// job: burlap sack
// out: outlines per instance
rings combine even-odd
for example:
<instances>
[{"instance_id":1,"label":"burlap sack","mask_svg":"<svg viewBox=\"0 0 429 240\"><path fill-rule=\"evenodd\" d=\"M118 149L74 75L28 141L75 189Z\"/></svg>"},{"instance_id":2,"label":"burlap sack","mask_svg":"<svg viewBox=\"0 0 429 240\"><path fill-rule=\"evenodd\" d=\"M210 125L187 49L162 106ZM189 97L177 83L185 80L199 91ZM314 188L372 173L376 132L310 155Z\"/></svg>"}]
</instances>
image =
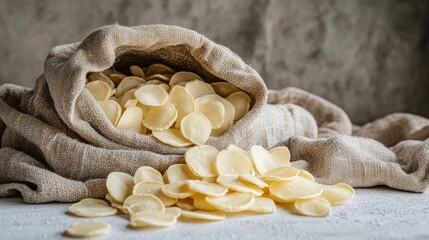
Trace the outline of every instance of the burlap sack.
<instances>
[{"instance_id":1,"label":"burlap sack","mask_svg":"<svg viewBox=\"0 0 429 240\"><path fill-rule=\"evenodd\" d=\"M135 27L131 28L114 25L96 30L80 43L60 46L52 49L46 61L44 74L40 76L32 90L12 85L0 86L0 134L1 138L0 161L0 198L20 193L26 202L35 203L55 201L69 202L88 197L103 197L105 193L105 177L112 171L123 171L132 174L139 166L148 165L162 171L174 163L183 162L182 155L186 149L170 147L160 143L151 137L116 129L108 121L84 86L87 72L101 71L112 66L119 70L126 68L132 64L145 65L160 61L178 70L190 70L200 75L208 82L227 81L247 92L252 98L251 111L221 137L211 137L207 143L221 149L232 143L247 149L256 143L268 148L279 145L289 144L294 160L303 159L295 164L311 171L321 182L330 183L344 181L355 186L371 186L383 184L396 188L413 191L424 191L428 185L429 142L416 141L428 138L429 126L428 120L409 115L399 115L400 120L409 125L398 125L394 116L356 130L355 134L361 136L367 135L384 143L389 143L385 146L374 140L347 136L352 133L352 126L347 116L341 109L326 101L303 91L291 88L271 93L267 104L267 91L263 81L257 73L230 50L213 42L196 32L173 26L157 25ZM397 145L389 150L386 146ZM412 137L413 141L403 141Z\"/></svg>"}]
</instances>

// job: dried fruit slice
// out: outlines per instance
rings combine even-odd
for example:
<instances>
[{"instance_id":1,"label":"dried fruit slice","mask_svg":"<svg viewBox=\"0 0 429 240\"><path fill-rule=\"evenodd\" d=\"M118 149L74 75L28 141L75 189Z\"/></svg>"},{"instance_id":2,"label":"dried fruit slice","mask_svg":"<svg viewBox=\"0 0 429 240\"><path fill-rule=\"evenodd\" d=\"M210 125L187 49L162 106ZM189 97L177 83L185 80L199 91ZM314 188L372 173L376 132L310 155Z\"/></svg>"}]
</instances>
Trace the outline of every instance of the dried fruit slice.
<instances>
[{"instance_id":1,"label":"dried fruit slice","mask_svg":"<svg viewBox=\"0 0 429 240\"><path fill-rule=\"evenodd\" d=\"M194 205L194 200L191 198L185 198L183 199L178 199L178 203L177 201L176 205L183 210L186 210L191 211L196 210L196 207Z\"/></svg>"},{"instance_id":2,"label":"dried fruit slice","mask_svg":"<svg viewBox=\"0 0 429 240\"><path fill-rule=\"evenodd\" d=\"M209 196L218 197L225 195L228 192L228 188L225 187L216 183L208 183L203 181L197 180L188 180L187 182L189 189L190 189L195 192Z\"/></svg>"},{"instance_id":3,"label":"dried fruit slice","mask_svg":"<svg viewBox=\"0 0 429 240\"><path fill-rule=\"evenodd\" d=\"M212 126L212 129L216 129L220 128L223 124L225 119L225 108L223 104L221 102L217 101L212 101L214 102L201 103L196 106L196 111L201 113L203 114L209 119Z\"/></svg>"},{"instance_id":4,"label":"dried fruit slice","mask_svg":"<svg viewBox=\"0 0 429 240\"><path fill-rule=\"evenodd\" d=\"M100 222L79 222L72 224L66 231L67 236L83 238L100 236L107 233L111 228L111 225L106 223Z\"/></svg>"},{"instance_id":5,"label":"dried fruit slice","mask_svg":"<svg viewBox=\"0 0 429 240\"><path fill-rule=\"evenodd\" d=\"M130 67L130 71L132 74L133 75L139 77L144 78L146 77L144 71L139 66L133 65L131 66Z\"/></svg>"},{"instance_id":6,"label":"dried fruit slice","mask_svg":"<svg viewBox=\"0 0 429 240\"><path fill-rule=\"evenodd\" d=\"M249 174L243 174L239 176L239 179L243 181L254 185L262 189L268 187L269 185L259 178L253 175Z\"/></svg>"},{"instance_id":7,"label":"dried fruit slice","mask_svg":"<svg viewBox=\"0 0 429 240\"><path fill-rule=\"evenodd\" d=\"M128 76L122 73L118 73L118 72L116 73L112 73L107 76L114 82L116 86L119 85L119 84L122 80L123 79Z\"/></svg>"},{"instance_id":8,"label":"dried fruit slice","mask_svg":"<svg viewBox=\"0 0 429 240\"><path fill-rule=\"evenodd\" d=\"M143 119L143 110L140 108L136 106L131 106L125 110L117 125L117 128L123 130L129 131L133 131L141 134L145 134L146 132L146 128L141 124Z\"/></svg>"},{"instance_id":9,"label":"dried fruit slice","mask_svg":"<svg viewBox=\"0 0 429 240\"><path fill-rule=\"evenodd\" d=\"M179 218L181 214L181 210L182 211L180 208L176 207L169 207L165 208L164 212L169 213L173 215L177 218Z\"/></svg>"},{"instance_id":10,"label":"dried fruit slice","mask_svg":"<svg viewBox=\"0 0 429 240\"><path fill-rule=\"evenodd\" d=\"M147 114L143 121L143 125L149 129L153 131L164 131L171 127L177 117L177 112L173 104L168 102L161 106L157 106L150 108L150 109Z\"/></svg>"},{"instance_id":11,"label":"dried fruit slice","mask_svg":"<svg viewBox=\"0 0 429 240\"><path fill-rule=\"evenodd\" d=\"M108 84L112 89L115 88L115 85L111 79L103 73L101 72L93 72L88 75L88 79L91 81L95 81L99 80L104 82Z\"/></svg>"},{"instance_id":12,"label":"dried fruit slice","mask_svg":"<svg viewBox=\"0 0 429 240\"><path fill-rule=\"evenodd\" d=\"M221 151L217 156L216 165L215 163L216 169L219 175L231 175L250 174L254 174L252 167L246 155L245 155L238 151L230 149L226 149Z\"/></svg>"},{"instance_id":13,"label":"dried fruit slice","mask_svg":"<svg viewBox=\"0 0 429 240\"><path fill-rule=\"evenodd\" d=\"M306 178L312 181L315 181L315 179L313 175L307 171L305 170L300 170L299 174L297 175L305 178Z\"/></svg>"},{"instance_id":14,"label":"dried fruit slice","mask_svg":"<svg viewBox=\"0 0 429 240\"><path fill-rule=\"evenodd\" d=\"M135 185L134 186L133 191L133 195L140 196L148 194L152 194L156 197L160 199L164 206L170 206L174 205L177 201L177 199L175 198L171 198L167 196L162 192L162 188L164 185L163 183L155 182L140 182Z\"/></svg>"},{"instance_id":15,"label":"dried fruit slice","mask_svg":"<svg viewBox=\"0 0 429 240\"><path fill-rule=\"evenodd\" d=\"M147 166L143 166L136 170L136 171L134 175L134 183L145 182L158 182L163 184L163 181L161 173L155 169L151 167Z\"/></svg>"},{"instance_id":16,"label":"dried fruit slice","mask_svg":"<svg viewBox=\"0 0 429 240\"><path fill-rule=\"evenodd\" d=\"M306 216L321 217L329 215L331 207L329 203L326 199L320 198L312 198L314 199L297 200L294 205L295 209L298 213Z\"/></svg>"},{"instance_id":17,"label":"dried fruit slice","mask_svg":"<svg viewBox=\"0 0 429 240\"><path fill-rule=\"evenodd\" d=\"M100 80L96 80L88 83L85 85L86 89L90 92L96 101L101 101L109 99L109 98L112 94L111 95L112 90L110 86L106 83Z\"/></svg>"},{"instance_id":18,"label":"dried fruit slice","mask_svg":"<svg viewBox=\"0 0 429 240\"><path fill-rule=\"evenodd\" d=\"M191 172L186 164L174 164L169 166L165 173L167 179L169 183L172 183L180 181L193 180L198 179L198 177L196 176Z\"/></svg>"},{"instance_id":19,"label":"dried fruit slice","mask_svg":"<svg viewBox=\"0 0 429 240\"><path fill-rule=\"evenodd\" d=\"M136 88L141 84L147 82L142 78L134 76L129 76L131 77L126 77L123 79L121 81L117 87L117 91L115 95L116 97L120 97L121 96L126 92L132 89Z\"/></svg>"},{"instance_id":20,"label":"dried fruit slice","mask_svg":"<svg viewBox=\"0 0 429 240\"><path fill-rule=\"evenodd\" d=\"M113 198L109 193L106 193L105 198L107 200L110 202L111 206L121 211L122 213L129 214L127 209L123 207L122 203L119 203L115 200Z\"/></svg>"},{"instance_id":21,"label":"dried fruit slice","mask_svg":"<svg viewBox=\"0 0 429 240\"><path fill-rule=\"evenodd\" d=\"M355 192L353 188L347 184L343 183L337 183L339 184L331 185L321 185L323 189L323 193L320 196L320 198L326 199L332 207L333 206L339 205L343 204L349 200L354 196Z\"/></svg>"},{"instance_id":22,"label":"dried fruit slice","mask_svg":"<svg viewBox=\"0 0 429 240\"><path fill-rule=\"evenodd\" d=\"M195 111L196 109L195 103L193 98L185 88L181 86L175 85L171 90L169 94L169 102L170 102L174 105L176 109L178 114L176 122L176 128L179 128L181 122L183 118L184 117L189 114Z\"/></svg>"},{"instance_id":23,"label":"dried fruit slice","mask_svg":"<svg viewBox=\"0 0 429 240\"><path fill-rule=\"evenodd\" d=\"M272 213L276 211L276 207L275 203L272 199L264 197L257 197L254 202L250 205L248 210L251 211L261 213Z\"/></svg>"},{"instance_id":24,"label":"dried fruit slice","mask_svg":"<svg viewBox=\"0 0 429 240\"><path fill-rule=\"evenodd\" d=\"M192 211L182 210L181 214L181 218L197 220L216 221L224 220L226 216L225 217L225 213L218 211L211 212L199 211Z\"/></svg>"},{"instance_id":25,"label":"dried fruit slice","mask_svg":"<svg viewBox=\"0 0 429 240\"><path fill-rule=\"evenodd\" d=\"M151 210L147 210L149 211L143 211L133 214L130 219L130 225L134 227L144 227L148 226L165 227L170 226L176 223L177 219L172 213L159 211Z\"/></svg>"},{"instance_id":26,"label":"dried fruit slice","mask_svg":"<svg viewBox=\"0 0 429 240\"><path fill-rule=\"evenodd\" d=\"M271 153L261 146L257 145L251 147L251 153L255 167L260 174L262 175L266 172L272 169L284 166L287 166L291 163L284 161L286 159L279 158L278 159L276 154L273 155L277 158L274 158L271 154Z\"/></svg>"},{"instance_id":27,"label":"dried fruit slice","mask_svg":"<svg viewBox=\"0 0 429 240\"><path fill-rule=\"evenodd\" d=\"M132 195L127 198L124 202L123 206L128 209L129 214L132 215L138 212L150 210L154 210L163 212L165 208L163 203L157 197L152 194L142 194L138 195Z\"/></svg>"},{"instance_id":28,"label":"dried fruit slice","mask_svg":"<svg viewBox=\"0 0 429 240\"><path fill-rule=\"evenodd\" d=\"M174 70L167 66L163 64L157 63L149 66L146 70L146 75L149 76L157 74L174 74L175 72Z\"/></svg>"},{"instance_id":29,"label":"dried fruit slice","mask_svg":"<svg viewBox=\"0 0 429 240\"><path fill-rule=\"evenodd\" d=\"M152 75L146 78L147 80L151 81L155 80L158 81L167 82L167 83L169 82L172 75L165 75L159 74L155 74L153 75ZM159 82L158 84L160 84Z\"/></svg>"},{"instance_id":30,"label":"dried fruit slice","mask_svg":"<svg viewBox=\"0 0 429 240\"><path fill-rule=\"evenodd\" d=\"M216 94L212 86L209 84L203 81L199 80L192 80L194 81L187 82L185 85L185 87L190 94L191 95L196 99L197 98L205 95Z\"/></svg>"},{"instance_id":31,"label":"dried fruit slice","mask_svg":"<svg viewBox=\"0 0 429 240\"><path fill-rule=\"evenodd\" d=\"M163 186L162 188L162 192L167 196L168 196L172 198L176 198L183 199L192 196L195 192L189 189L189 188L186 181L179 181L177 182L172 182Z\"/></svg>"},{"instance_id":32,"label":"dried fruit slice","mask_svg":"<svg viewBox=\"0 0 429 240\"><path fill-rule=\"evenodd\" d=\"M115 201L119 203L123 203L127 197L131 195L132 193L134 182L133 177L126 173L120 172L111 172L108 176L106 182L106 186L109 193Z\"/></svg>"},{"instance_id":33,"label":"dried fruit slice","mask_svg":"<svg viewBox=\"0 0 429 240\"><path fill-rule=\"evenodd\" d=\"M193 143L197 145L203 145L208 139L210 135L211 131L211 125L210 121L204 114L197 112L193 112L184 117L183 118L180 124L180 130L182 134L185 138L189 140Z\"/></svg>"},{"instance_id":34,"label":"dried fruit slice","mask_svg":"<svg viewBox=\"0 0 429 240\"><path fill-rule=\"evenodd\" d=\"M176 85L181 82L188 82L194 80L200 80L202 81L201 77L194 73L185 71L180 71L182 72L178 72L173 75L170 80L169 85L172 86Z\"/></svg>"},{"instance_id":35,"label":"dried fruit slice","mask_svg":"<svg viewBox=\"0 0 429 240\"><path fill-rule=\"evenodd\" d=\"M197 208L201 210L208 211L213 211L217 209L215 208L206 202L208 201L204 200L206 199L206 196L202 194L197 193L192 196L193 201L193 205Z\"/></svg>"},{"instance_id":36,"label":"dried fruit slice","mask_svg":"<svg viewBox=\"0 0 429 240\"><path fill-rule=\"evenodd\" d=\"M69 207L69 212L82 217L102 217L114 215L117 213L117 209L110 207L105 201L98 199L88 198L84 198L86 199L83 199L79 202L74 204Z\"/></svg>"},{"instance_id":37,"label":"dried fruit slice","mask_svg":"<svg viewBox=\"0 0 429 240\"><path fill-rule=\"evenodd\" d=\"M134 94L137 100L142 104L148 106L160 106L166 103L168 99L169 95L163 88L157 85L146 84L136 90Z\"/></svg>"},{"instance_id":38,"label":"dried fruit slice","mask_svg":"<svg viewBox=\"0 0 429 240\"><path fill-rule=\"evenodd\" d=\"M102 101L97 101L97 102L99 106L106 116L108 120L112 123L113 127L117 125L119 121L121 116L122 110L121 106L115 101L113 100L106 100Z\"/></svg>"},{"instance_id":39,"label":"dried fruit slice","mask_svg":"<svg viewBox=\"0 0 429 240\"><path fill-rule=\"evenodd\" d=\"M238 212L247 210L252 204L254 202L255 198L252 194L234 192L221 197L206 197L206 201L211 205L217 209L226 212Z\"/></svg>"},{"instance_id":40,"label":"dried fruit slice","mask_svg":"<svg viewBox=\"0 0 429 240\"><path fill-rule=\"evenodd\" d=\"M283 167L280 167L272 169L264 173L264 174L261 178L262 180L267 181L289 181L295 178L299 174L300 170L296 168L287 166Z\"/></svg>"},{"instance_id":41,"label":"dried fruit slice","mask_svg":"<svg viewBox=\"0 0 429 240\"><path fill-rule=\"evenodd\" d=\"M250 107L251 100L249 96L244 92L243 91L239 91L231 94L225 99L231 102L235 109L235 112L234 121L236 121L240 119L249 111Z\"/></svg>"},{"instance_id":42,"label":"dried fruit slice","mask_svg":"<svg viewBox=\"0 0 429 240\"><path fill-rule=\"evenodd\" d=\"M214 136L220 136L227 132L231 126L232 126L235 114L235 109L233 105L230 102L216 94L212 94L210 95L206 95L195 99L195 103L198 105L199 104L211 102L216 101L221 102L224 106L225 110L225 114L224 121L221 127L217 128L218 129L213 129L211 135Z\"/></svg>"},{"instance_id":43,"label":"dried fruit slice","mask_svg":"<svg viewBox=\"0 0 429 240\"><path fill-rule=\"evenodd\" d=\"M251 185L239 179L239 176L220 176L217 178L217 182L223 186L224 186L230 189L238 192L247 193L251 194L255 196L261 196L264 192L264 191L257 187L253 185Z\"/></svg>"},{"instance_id":44,"label":"dried fruit slice","mask_svg":"<svg viewBox=\"0 0 429 240\"><path fill-rule=\"evenodd\" d=\"M152 131L152 135L157 139L163 143L176 147L186 147L191 145L194 144L182 136L180 130L176 129L168 129L164 131Z\"/></svg>"},{"instance_id":45,"label":"dried fruit slice","mask_svg":"<svg viewBox=\"0 0 429 240\"><path fill-rule=\"evenodd\" d=\"M233 85L227 82L214 82L216 83L211 83L211 85L217 94L221 96L222 97L227 97L232 93L240 91L240 89L239 89Z\"/></svg>"},{"instance_id":46,"label":"dried fruit slice","mask_svg":"<svg viewBox=\"0 0 429 240\"><path fill-rule=\"evenodd\" d=\"M124 93L121 97L117 98L118 103L123 107L124 107L126 103L130 100L134 100L135 98L134 94L137 89L132 89Z\"/></svg>"},{"instance_id":47,"label":"dried fruit slice","mask_svg":"<svg viewBox=\"0 0 429 240\"><path fill-rule=\"evenodd\" d=\"M278 167L283 166L290 166L290 152L288 148L284 146L278 146L280 147L276 147L269 150L269 152L274 162L276 162L276 164Z\"/></svg>"},{"instance_id":48,"label":"dried fruit slice","mask_svg":"<svg viewBox=\"0 0 429 240\"><path fill-rule=\"evenodd\" d=\"M317 183L302 177L297 176L293 180L284 182L279 181L275 181L271 183L269 187L270 195L275 201L287 203L292 202L299 200L319 197L322 193L323 190L320 184Z\"/></svg>"},{"instance_id":49,"label":"dried fruit slice","mask_svg":"<svg viewBox=\"0 0 429 240\"><path fill-rule=\"evenodd\" d=\"M217 173L215 165L217 156L219 152L216 148L208 145L203 145L197 146L191 148L186 151L185 156L185 160L188 167L191 172L195 175L199 177L207 178L216 177Z\"/></svg>"}]
</instances>

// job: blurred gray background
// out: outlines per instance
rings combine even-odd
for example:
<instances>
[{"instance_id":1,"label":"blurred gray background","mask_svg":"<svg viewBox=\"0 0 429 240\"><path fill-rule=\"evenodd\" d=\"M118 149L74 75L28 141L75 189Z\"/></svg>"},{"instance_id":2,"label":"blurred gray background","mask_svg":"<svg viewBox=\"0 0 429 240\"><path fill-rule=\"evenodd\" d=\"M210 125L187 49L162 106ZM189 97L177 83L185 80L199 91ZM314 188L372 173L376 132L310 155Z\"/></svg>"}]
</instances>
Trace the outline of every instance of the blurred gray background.
<instances>
[{"instance_id":1,"label":"blurred gray background","mask_svg":"<svg viewBox=\"0 0 429 240\"><path fill-rule=\"evenodd\" d=\"M43 73L43 65L49 49L57 45L80 41L95 28L116 22L122 25L134 25L159 23L180 25L200 32L213 40L230 48L261 74L269 88L277 89L289 86L301 88L323 97L345 109L355 124L361 124L393 112L410 112L429 117L429 70L428 66L429 14L429 1L365 0L339 0L325 1L303 0L156 0L73 0L68 1L52 0L0 0L0 83L12 83L33 87L37 77Z\"/></svg>"}]
</instances>

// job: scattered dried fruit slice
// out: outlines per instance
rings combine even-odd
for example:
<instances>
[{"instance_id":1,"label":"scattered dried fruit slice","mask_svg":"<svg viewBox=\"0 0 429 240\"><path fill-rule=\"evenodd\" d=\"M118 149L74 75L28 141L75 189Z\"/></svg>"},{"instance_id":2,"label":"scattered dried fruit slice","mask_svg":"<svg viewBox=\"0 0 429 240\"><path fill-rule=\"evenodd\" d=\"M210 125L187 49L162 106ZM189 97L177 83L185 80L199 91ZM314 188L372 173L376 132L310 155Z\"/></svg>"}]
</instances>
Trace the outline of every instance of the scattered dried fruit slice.
<instances>
[{"instance_id":1,"label":"scattered dried fruit slice","mask_svg":"<svg viewBox=\"0 0 429 240\"><path fill-rule=\"evenodd\" d=\"M170 80L169 85L172 86L176 85L181 82L186 82L184 83L194 80L200 80L202 81L201 77L194 73L185 71L180 71L182 72L178 72L173 75Z\"/></svg>"},{"instance_id":2,"label":"scattered dried fruit slice","mask_svg":"<svg viewBox=\"0 0 429 240\"><path fill-rule=\"evenodd\" d=\"M199 112L203 114L209 119L212 126L212 129L216 129L220 128L223 124L225 120L225 108L223 104L221 102L217 101L211 101L213 102L199 103L196 107L196 111Z\"/></svg>"},{"instance_id":3,"label":"scattered dried fruit slice","mask_svg":"<svg viewBox=\"0 0 429 240\"><path fill-rule=\"evenodd\" d=\"M129 131L133 131L138 133L145 134L146 132L146 128L141 124L143 119L143 110L140 108L136 106L131 106L125 110L117 125L117 128L123 130Z\"/></svg>"},{"instance_id":4,"label":"scattered dried fruit slice","mask_svg":"<svg viewBox=\"0 0 429 240\"><path fill-rule=\"evenodd\" d=\"M108 120L112 123L113 126L116 126L118 123L121 117L122 109L121 107L116 101L112 100L104 100L102 101L97 101L97 102L99 106L106 116Z\"/></svg>"},{"instance_id":5,"label":"scattered dried fruit slice","mask_svg":"<svg viewBox=\"0 0 429 240\"><path fill-rule=\"evenodd\" d=\"M210 120L203 114L198 112L194 112L184 116L180 124L180 130L182 134L185 138L189 140L193 143L197 145L203 145L208 139L210 135L211 131L211 125Z\"/></svg>"},{"instance_id":6,"label":"scattered dried fruit slice","mask_svg":"<svg viewBox=\"0 0 429 240\"><path fill-rule=\"evenodd\" d=\"M187 182L189 189L190 189L195 192L206 195L207 196L219 197L224 195L228 192L228 188L225 187L216 183L209 183L199 180L188 180Z\"/></svg>"},{"instance_id":7,"label":"scattered dried fruit slice","mask_svg":"<svg viewBox=\"0 0 429 240\"><path fill-rule=\"evenodd\" d=\"M143 166L136 170L136 171L134 175L134 183L145 182L158 182L163 184L163 181L161 173L155 169L149 166Z\"/></svg>"},{"instance_id":8,"label":"scattered dried fruit slice","mask_svg":"<svg viewBox=\"0 0 429 240\"><path fill-rule=\"evenodd\" d=\"M69 212L82 217L102 217L114 215L117 213L117 209L110 207L105 201L98 199L88 198L84 198L86 199L83 199L79 202L74 204L69 207Z\"/></svg>"},{"instance_id":9,"label":"scattered dried fruit slice","mask_svg":"<svg viewBox=\"0 0 429 240\"><path fill-rule=\"evenodd\" d=\"M111 172L108 176L106 182L107 189L109 193L115 201L119 203L123 203L127 197L131 195L132 193L134 182L133 177L126 173L120 172Z\"/></svg>"},{"instance_id":10,"label":"scattered dried fruit slice","mask_svg":"<svg viewBox=\"0 0 429 240\"><path fill-rule=\"evenodd\" d=\"M269 185L259 178L253 175L249 174L243 174L239 176L240 180L241 180L248 183L252 184L262 189L268 187Z\"/></svg>"},{"instance_id":11,"label":"scattered dried fruit slice","mask_svg":"<svg viewBox=\"0 0 429 240\"><path fill-rule=\"evenodd\" d=\"M296 168L287 166L282 166L284 167L280 167L272 169L264 173L264 174L261 178L262 180L267 181L289 181L295 178L299 174L300 170Z\"/></svg>"},{"instance_id":12,"label":"scattered dried fruit slice","mask_svg":"<svg viewBox=\"0 0 429 240\"><path fill-rule=\"evenodd\" d=\"M152 135L157 139L162 142L171 146L178 147L186 147L191 145L194 144L187 139L183 137L179 129L168 129L164 131L152 131Z\"/></svg>"},{"instance_id":13,"label":"scattered dried fruit slice","mask_svg":"<svg viewBox=\"0 0 429 240\"><path fill-rule=\"evenodd\" d=\"M170 226L176 223L177 219L173 213L160 211L150 210L146 211L143 211L133 214L130 219L130 225L134 227L143 227L150 226L161 227L165 227Z\"/></svg>"},{"instance_id":14,"label":"scattered dried fruit slice","mask_svg":"<svg viewBox=\"0 0 429 240\"><path fill-rule=\"evenodd\" d=\"M159 198L158 198L152 194L141 194L139 195L132 195L127 198L124 202L123 206L128 209L129 214L132 215L138 212L150 210L154 210L163 212L165 208L164 205Z\"/></svg>"},{"instance_id":15,"label":"scattered dried fruit slice","mask_svg":"<svg viewBox=\"0 0 429 240\"><path fill-rule=\"evenodd\" d=\"M250 174L254 174L252 167L246 155L245 155L238 151L230 149L226 149L221 151L217 156L216 165L215 163L216 169L219 175L231 175Z\"/></svg>"},{"instance_id":16,"label":"scattered dried fruit slice","mask_svg":"<svg viewBox=\"0 0 429 240\"><path fill-rule=\"evenodd\" d=\"M190 190L187 184L187 181L180 181L176 182L172 182L163 186L162 188L162 192L167 196L173 198L177 198L182 199L187 198L191 196L195 193L194 191Z\"/></svg>"},{"instance_id":17,"label":"scattered dried fruit slice","mask_svg":"<svg viewBox=\"0 0 429 240\"><path fill-rule=\"evenodd\" d=\"M185 84L185 87L190 94L193 98L197 99L196 98L206 95L215 94L215 92L213 88L210 84L200 80L192 80L194 81L190 81Z\"/></svg>"},{"instance_id":18,"label":"scattered dried fruit slice","mask_svg":"<svg viewBox=\"0 0 429 240\"><path fill-rule=\"evenodd\" d=\"M174 164L169 166L165 173L167 179L169 183L172 183L180 181L193 180L198 179L198 177L196 176L191 172L186 164Z\"/></svg>"},{"instance_id":19,"label":"scattered dried fruit slice","mask_svg":"<svg viewBox=\"0 0 429 240\"><path fill-rule=\"evenodd\" d=\"M96 101L101 101L109 99L110 95L111 97L112 88L106 83L100 80L96 80L88 83L85 85L86 89L90 92Z\"/></svg>"},{"instance_id":20,"label":"scattered dried fruit slice","mask_svg":"<svg viewBox=\"0 0 429 240\"><path fill-rule=\"evenodd\" d=\"M243 91L239 91L231 94L225 99L231 102L235 109L235 112L234 121L241 119L249 110L251 101L250 97L244 92Z\"/></svg>"},{"instance_id":21,"label":"scattered dried fruit slice","mask_svg":"<svg viewBox=\"0 0 429 240\"><path fill-rule=\"evenodd\" d=\"M329 203L326 199L322 198L315 198L311 199L297 200L294 205L295 209L299 214L307 216L320 217L326 216L330 214L331 207Z\"/></svg>"},{"instance_id":22,"label":"scattered dried fruit slice","mask_svg":"<svg viewBox=\"0 0 429 240\"><path fill-rule=\"evenodd\" d=\"M143 125L149 129L153 131L164 131L171 127L174 122L177 118L177 112L173 104L168 102L161 106L157 106L150 108L150 109L147 114L143 121Z\"/></svg>"},{"instance_id":23,"label":"scattered dried fruit slice","mask_svg":"<svg viewBox=\"0 0 429 240\"><path fill-rule=\"evenodd\" d=\"M257 197L253 203L249 206L248 210L251 211L261 213L272 213L276 211L276 207L275 203L272 199L264 197Z\"/></svg>"},{"instance_id":24,"label":"scattered dried fruit slice","mask_svg":"<svg viewBox=\"0 0 429 240\"><path fill-rule=\"evenodd\" d=\"M206 201L217 209L226 212L238 212L247 210L253 203L255 199L256 198L252 195L247 193L242 193L234 192L221 197L206 197Z\"/></svg>"},{"instance_id":25,"label":"scattered dried fruit slice","mask_svg":"<svg viewBox=\"0 0 429 240\"><path fill-rule=\"evenodd\" d=\"M319 197L327 200L331 206L334 206L343 204L349 200L354 196L355 192L353 188L347 184L343 183L337 183L339 184L331 185L321 185L323 189L323 193Z\"/></svg>"},{"instance_id":26,"label":"scattered dried fruit slice","mask_svg":"<svg viewBox=\"0 0 429 240\"><path fill-rule=\"evenodd\" d=\"M321 185L317 183L302 177L297 176L290 181L283 182L281 181L275 181L271 183L269 187L270 195L275 201L287 203L292 202L299 200L319 197L322 193L323 190Z\"/></svg>"},{"instance_id":27,"label":"scattered dried fruit slice","mask_svg":"<svg viewBox=\"0 0 429 240\"><path fill-rule=\"evenodd\" d=\"M164 183L156 182L140 182L135 185L134 186L133 191L133 195L140 196L142 196L148 194L152 194L156 197L160 199L164 206L170 206L174 205L177 201L177 199L175 198L171 198L167 196L162 192L162 188L164 185Z\"/></svg>"},{"instance_id":28,"label":"scattered dried fruit slice","mask_svg":"<svg viewBox=\"0 0 429 240\"><path fill-rule=\"evenodd\" d=\"M142 104L148 106L160 106L166 103L169 97L169 95L164 88L163 88L158 85L156 85L146 84L136 90L134 94L137 100Z\"/></svg>"},{"instance_id":29,"label":"scattered dried fruit slice","mask_svg":"<svg viewBox=\"0 0 429 240\"><path fill-rule=\"evenodd\" d=\"M79 222L72 224L66 231L67 236L83 238L100 236L105 234L111 229L111 225L101 222Z\"/></svg>"},{"instance_id":30,"label":"scattered dried fruit slice","mask_svg":"<svg viewBox=\"0 0 429 240\"><path fill-rule=\"evenodd\" d=\"M239 89L233 85L227 82L213 82L215 83L211 83L211 85L217 94L221 96L222 97L227 97L232 93L240 91L240 89Z\"/></svg>"},{"instance_id":31,"label":"scattered dried fruit slice","mask_svg":"<svg viewBox=\"0 0 429 240\"><path fill-rule=\"evenodd\" d=\"M217 156L219 152L216 148L208 145L203 145L197 146L191 148L186 151L185 156L185 160L188 167L191 172L195 175L199 177L207 178L216 177L217 173L215 165Z\"/></svg>"},{"instance_id":32,"label":"scattered dried fruit slice","mask_svg":"<svg viewBox=\"0 0 429 240\"><path fill-rule=\"evenodd\" d=\"M225 213L218 211L209 212L201 211L192 211L182 210L181 214L181 218L197 220L216 221L224 220L226 216L225 217Z\"/></svg>"},{"instance_id":33,"label":"scattered dried fruit slice","mask_svg":"<svg viewBox=\"0 0 429 240\"><path fill-rule=\"evenodd\" d=\"M217 178L217 182L223 186L224 186L230 189L238 192L247 193L251 194L255 196L261 196L264 192L264 191L257 187L253 185L251 185L239 179L239 176L220 176Z\"/></svg>"}]
</instances>

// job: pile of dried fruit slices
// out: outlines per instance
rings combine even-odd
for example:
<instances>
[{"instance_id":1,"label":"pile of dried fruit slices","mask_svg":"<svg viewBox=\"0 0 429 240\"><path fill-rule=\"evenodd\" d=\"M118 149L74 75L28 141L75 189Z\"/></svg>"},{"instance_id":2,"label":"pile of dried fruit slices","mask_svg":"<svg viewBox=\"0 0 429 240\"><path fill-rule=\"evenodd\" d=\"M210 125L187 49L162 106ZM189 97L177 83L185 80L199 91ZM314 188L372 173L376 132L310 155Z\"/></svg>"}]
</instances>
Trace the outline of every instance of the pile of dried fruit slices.
<instances>
[{"instance_id":1,"label":"pile of dried fruit slices","mask_svg":"<svg viewBox=\"0 0 429 240\"><path fill-rule=\"evenodd\" d=\"M290 161L290 154L287 147L276 147L268 151L260 146L252 146L250 153L232 144L225 150L219 151L211 146L203 145L190 148L185 155L186 164L173 164L162 174L153 168L146 166L139 168L133 176L120 172L113 172L109 174L106 183L108 192L105 198L111 203L98 199L84 199L70 207L69 212L75 215L83 217L100 217L114 215L119 211L130 216L130 225L137 228L149 226L165 227L175 224L178 218L211 221L225 220L227 213L234 213L244 211L260 213L273 213L276 209L276 203L281 205L294 214L318 217L326 216L330 213L331 207L345 203L354 196L354 188L344 183L340 183L333 185L323 185L316 182L314 178L309 172L292 167ZM76 223L66 232L72 236L94 236L107 232L110 226L103 223Z\"/></svg>"}]
</instances>

